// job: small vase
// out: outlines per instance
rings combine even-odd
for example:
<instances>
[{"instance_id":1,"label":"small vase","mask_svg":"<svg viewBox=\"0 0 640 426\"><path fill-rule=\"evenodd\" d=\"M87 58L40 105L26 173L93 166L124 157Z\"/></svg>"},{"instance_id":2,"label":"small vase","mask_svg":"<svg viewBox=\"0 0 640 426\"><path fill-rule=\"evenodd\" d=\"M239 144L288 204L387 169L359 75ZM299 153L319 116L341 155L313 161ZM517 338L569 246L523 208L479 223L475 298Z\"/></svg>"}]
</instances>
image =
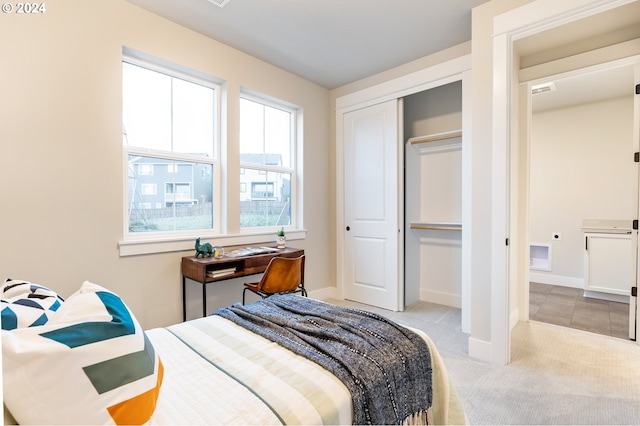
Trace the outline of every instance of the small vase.
<instances>
[{"instance_id":1,"label":"small vase","mask_svg":"<svg viewBox=\"0 0 640 426\"><path fill-rule=\"evenodd\" d=\"M286 237L284 236L278 236L277 239L277 248L281 249L284 248L285 248L286 244L285 245Z\"/></svg>"}]
</instances>

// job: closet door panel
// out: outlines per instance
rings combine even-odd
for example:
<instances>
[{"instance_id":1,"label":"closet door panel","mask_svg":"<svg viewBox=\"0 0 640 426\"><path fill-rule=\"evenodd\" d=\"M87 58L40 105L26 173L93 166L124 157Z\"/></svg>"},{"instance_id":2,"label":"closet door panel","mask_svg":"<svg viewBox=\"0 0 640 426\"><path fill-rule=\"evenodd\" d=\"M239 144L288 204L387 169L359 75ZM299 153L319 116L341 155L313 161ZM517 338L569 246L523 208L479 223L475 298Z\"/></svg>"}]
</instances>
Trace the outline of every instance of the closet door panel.
<instances>
[{"instance_id":1,"label":"closet door panel","mask_svg":"<svg viewBox=\"0 0 640 426\"><path fill-rule=\"evenodd\" d=\"M398 115L398 100L393 100L344 114L345 168L345 249L343 277L345 298L351 300L395 311L401 309L401 288L399 264L399 223L398 204L399 200Z\"/></svg>"}]
</instances>

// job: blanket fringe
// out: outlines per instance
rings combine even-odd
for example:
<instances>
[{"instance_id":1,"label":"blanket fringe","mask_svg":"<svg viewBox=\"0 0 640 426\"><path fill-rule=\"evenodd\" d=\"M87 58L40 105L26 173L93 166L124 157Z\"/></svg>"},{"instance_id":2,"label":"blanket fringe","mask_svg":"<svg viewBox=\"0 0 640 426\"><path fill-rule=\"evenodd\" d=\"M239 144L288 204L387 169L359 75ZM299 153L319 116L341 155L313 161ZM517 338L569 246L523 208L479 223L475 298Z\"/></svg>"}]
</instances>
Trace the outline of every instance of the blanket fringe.
<instances>
[{"instance_id":1,"label":"blanket fringe","mask_svg":"<svg viewBox=\"0 0 640 426\"><path fill-rule=\"evenodd\" d=\"M410 426L425 425L434 425L432 407L429 408L429 409L414 413L408 416L402 423L402 425Z\"/></svg>"}]
</instances>

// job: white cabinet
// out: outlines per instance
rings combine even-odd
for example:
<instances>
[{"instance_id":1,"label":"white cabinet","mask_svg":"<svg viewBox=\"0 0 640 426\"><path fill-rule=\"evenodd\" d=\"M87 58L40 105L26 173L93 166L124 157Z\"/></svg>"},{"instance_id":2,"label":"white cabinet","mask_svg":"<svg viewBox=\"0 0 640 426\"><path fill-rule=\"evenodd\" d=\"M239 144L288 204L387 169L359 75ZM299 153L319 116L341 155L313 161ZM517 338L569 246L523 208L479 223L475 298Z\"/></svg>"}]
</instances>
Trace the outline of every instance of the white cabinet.
<instances>
[{"instance_id":1,"label":"white cabinet","mask_svg":"<svg viewBox=\"0 0 640 426\"><path fill-rule=\"evenodd\" d=\"M614 233L585 233L584 276L585 290L606 293L629 296L632 285L632 240L630 234Z\"/></svg>"}]
</instances>

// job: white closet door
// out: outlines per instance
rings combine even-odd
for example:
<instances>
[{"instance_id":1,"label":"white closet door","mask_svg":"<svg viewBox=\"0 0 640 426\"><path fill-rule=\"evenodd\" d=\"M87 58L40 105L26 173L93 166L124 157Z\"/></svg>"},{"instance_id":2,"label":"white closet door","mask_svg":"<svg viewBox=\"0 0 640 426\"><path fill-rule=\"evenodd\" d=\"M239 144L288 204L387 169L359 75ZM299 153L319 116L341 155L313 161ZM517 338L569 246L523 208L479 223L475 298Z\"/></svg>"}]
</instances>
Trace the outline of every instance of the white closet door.
<instances>
[{"instance_id":1,"label":"white closet door","mask_svg":"<svg viewBox=\"0 0 640 426\"><path fill-rule=\"evenodd\" d=\"M346 299L396 311L404 308L399 305L403 288L399 278L399 222L398 121L398 100L393 100L380 104L346 113L344 117L345 165L345 242L344 295Z\"/></svg>"}]
</instances>

